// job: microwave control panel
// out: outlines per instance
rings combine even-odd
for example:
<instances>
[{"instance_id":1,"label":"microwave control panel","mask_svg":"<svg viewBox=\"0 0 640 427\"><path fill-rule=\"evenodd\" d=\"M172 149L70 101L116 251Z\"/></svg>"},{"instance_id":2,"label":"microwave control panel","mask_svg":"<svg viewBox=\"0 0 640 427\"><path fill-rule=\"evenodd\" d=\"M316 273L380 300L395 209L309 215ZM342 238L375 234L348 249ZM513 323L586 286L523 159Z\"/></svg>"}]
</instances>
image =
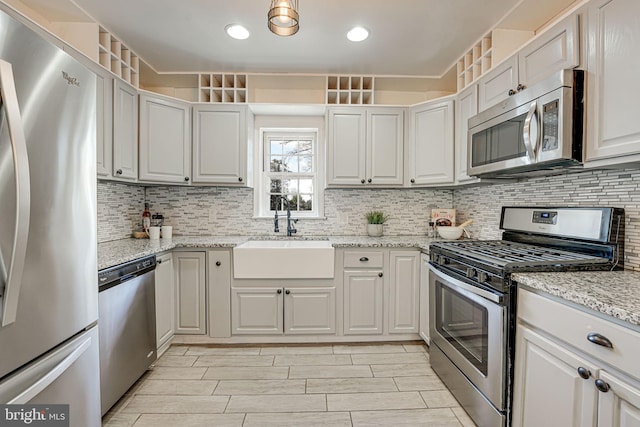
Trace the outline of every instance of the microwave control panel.
<instances>
[{"instance_id":1,"label":"microwave control panel","mask_svg":"<svg viewBox=\"0 0 640 427\"><path fill-rule=\"evenodd\" d=\"M552 151L558 149L559 143L558 139L559 101L555 100L544 105L542 109L542 148L541 146L542 151Z\"/></svg>"},{"instance_id":2,"label":"microwave control panel","mask_svg":"<svg viewBox=\"0 0 640 427\"><path fill-rule=\"evenodd\" d=\"M544 224L554 225L557 223L558 213L554 211L534 211L533 216L532 223Z\"/></svg>"}]
</instances>

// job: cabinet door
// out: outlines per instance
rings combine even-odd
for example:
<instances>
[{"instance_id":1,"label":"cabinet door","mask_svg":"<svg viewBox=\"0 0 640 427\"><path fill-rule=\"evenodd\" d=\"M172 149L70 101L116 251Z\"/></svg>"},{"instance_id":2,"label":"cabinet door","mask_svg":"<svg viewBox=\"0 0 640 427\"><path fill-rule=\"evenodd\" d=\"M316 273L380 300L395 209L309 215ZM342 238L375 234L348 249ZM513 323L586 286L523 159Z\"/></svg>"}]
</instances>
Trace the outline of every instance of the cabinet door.
<instances>
[{"instance_id":1,"label":"cabinet door","mask_svg":"<svg viewBox=\"0 0 640 427\"><path fill-rule=\"evenodd\" d=\"M623 157L612 163L621 163L629 160L640 160L640 105L637 98L640 91L640 80L637 72L640 67L640 26L637 21L640 14L640 3L636 0L597 0L591 2L589 8L589 48L588 65L589 75L587 81L589 98L587 104L588 111L587 122L587 160ZM622 156L635 155L633 159Z\"/></svg>"},{"instance_id":2,"label":"cabinet door","mask_svg":"<svg viewBox=\"0 0 640 427\"><path fill-rule=\"evenodd\" d=\"M419 325L419 333L423 340L429 345L430 343L429 320L429 260L428 255L421 255L420 266L420 280Z\"/></svg>"},{"instance_id":3,"label":"cabinet door","mask_svg":"<svg viewBox=\"0 0 640 427\"><path fill-rule=\"evenodd\" d=\"M232 334L281 335L283 332L283 288L244 288L234 287L231 291L232 306L231 310L232 318Z\"/></svg>"},{"instance_id":4,"label":"cabinet door","mask_svg":"<svg viewBox=\"0 0 640 427\"><path fill-rule=\"evenodd\" d=\"M409 160L410 164L409 183L413 186L454 183L454 147L453 128L454 124L453 111L453 101L443 101L445 102L428 103L412 108L410 120L410 143Z\"/></svg>"},{"instance_id":5,"label":"cabinet door","mask_svg":"<svg viewBox=\"0 0 640 427\"><path fill-rule=\"evenodd\" d=\"M159 182L186 183L190 182L191 158L191 137L190 104L150 94L140 94L140 145L139 178L142 180Z\"/></svg>"},{"instance_id":6,"label":"cabinet door","mask_svg":"<svg viewBox=\"0 0 640 427\"><path fill-rule=\"evenodd\" d=\"M510 90L516 90L518 83L518 60L517 55L514 55L488 73L479 80L479 88L478 111L480 112L508 98Z\"/></svg>"},{"instance_id":7,"label":"cabinet door","mask_svg":"<svg viewBox=\"0 0 640 427\"><path fill-rule=\"evenodd\" d=\"M389 298L389 333L418 333L419 313L419 279L420 269L419 265L420 257L420 253L411 251L390 251L390 274L389 283L390 287Z\"/></svg>"},{"instance_id":8,"label":"cabinet door","mask_svg":"<svg viewBox=\"0 0 640 427\"><path fill-rule=\"evenodd\" d=\"M113 172L112 168L113 148L113 136L112 132L113 118L113 78L106 72L104 73L96 73L97 77L97 115L96 119L97 143L97 175L101 177L110 177Z\"/></svg>"},{"instance_id":9,"label":"cabinet door","mask_svg":"<svg viewBox=\"0 0 640 427\"><path fill-rule=\"evenodd\" d=\"M205 252L176 252L173 254L174 260L174 272L176 292L175 295L176 301L176 311L175 334L206 334L206 318L205 279Z\"/></svg>"},{"instance_id":10,"label":"cabinet door","mask_svg":"<svg viewBox=\"0 0 640 427\"><path fill-rule=\"evenodd\" d=\"M381 269L380 271L345 271L343 284L344 288L344 298L343 302L344 320L344 328L343 333L346 335L366 335L373 334L377 335L383 333L383 277Z\"/></svg>"},{"instance_id":11,"label":"cabinet door","mask_svg":"<svg viewBox=\"0 0 640 427\"><path fill-rule=\"evenodd\" d=\"M578 24L579 16L574 14L543 33L543 34L518 52L518 69L519 83L527 87L549 76L557 71L573 68L579 66L579 39Z\"/></svg>"},{"instance_id":12,"label":"cabinet door","mask_svg":"<svg viewBox=\"0 0 640 427\"><path fill-rule=\"evenodd\" d=\"M335 108L328 111L327 185L341 185L360 186L366 183L366 110L359 108Z\"/></svg>"},{"instance_id":13,"label":"cabinet door","mask_svg":"<svg viewBox=\"0 0 640 427\"><path fill-rule=\"evenodd\" d=\"M172 260L172 254L168 253L158 257L155 275L155 296L156 318L156 330L157 348L158 350L174 336L175 312L174 287L174 274Z\"/></svg>"},{"instance_id":14,"label":"cabinet door","mask_svg":"<svg viewBox=\"0 0 640 427\"><path fill-rule=\"evenodd\" d=\"M246 106L216 105L197 105L193 107L194 122L193 131L193 181L199 183L212 183L245 185L247 180L247 149L248 143L247 120L248 111Z\"/></svg>"},{"instance_id":15,"label":"cabinet door","mask_svg":"<svg viewBox=\"0 0 640 427\"><path fill-rule=\"evenodd\" d=\"M113 177L131 180L136 180L138 175L138 98L136 89L119 79L114 79L113 102Z\"/></svg>"},{"instance_id":16,"label":"cabinet door","mask_svg":"<svg viewBox=\"0 0 640 427\"><path fill-rule=\"evenodd\" d=\"M402 185L403 181L404 111L391 108L376 108L367 110L367 143L366 154L367 172L366 176L367 184L375 185Z\"/></svg>"},{"instance_id":17,"label":"cabinet door","mask_svg":"<svg viewBox=\"0 0 640 427\"><path fill-rule=\"evenodd\" d=\"M597 368L567 349L565 345L550 340L522 325L518 325L516 335L516 354L514 384L513 415L513 427L565 426L586 427L596 425L596 403L598 396L593 381L598 374ZM578 368L584 368L591 374L591 378L585 379L578 374Z\"/></svg>"},{"instance_id":18,"label":"cabinet door","mask_svg":"<svg viewBox=\"0 0 640 427\"><path fill-rule=\"evenodd\" d=\"M209 324L208 331L210 337L223 338L230 337L231 331L231 250L227 249L218 249L208 251L207 255L208 259L207 269L208 273L207 296L208 294L208 320Z\"/></svg>"},{"instance_id":19,"label":"cabinet door","mask_svg":"<svg viewBox=\"0 0 640 427\"><path fill-rule=\"evenodd\" d=\"M456 100L455 111L455 144L456 182L462 182L475 179L467 175L468 163L468 119L478 113L478 92L477 85L473 84L472 86L459 93Z\"/></svg>"},{"instance_id":20,"label":"cabinet door","mask_svg":"<svg viewBox=\"0 0 640 427\"><path fill-rule=\"evenodd\" d=\"M599 392L598 413L598 427L640 427L640 384L632 380L624 380L609 372L601 371L599 376L609 387L608 392Z\"/></svg>"},{"instance_id":21,"label":"cabinet door","mask_svg":"<svg viewBox=\"0 0 640 427\"><path fill-rule=\"evenodd\" d=\"M335 334L336 330L335 322L336 312L335 288L285 288L284 305L284 330L286 334L309 334L313 335L324 334Z\"/></svg>"}]
</instances>

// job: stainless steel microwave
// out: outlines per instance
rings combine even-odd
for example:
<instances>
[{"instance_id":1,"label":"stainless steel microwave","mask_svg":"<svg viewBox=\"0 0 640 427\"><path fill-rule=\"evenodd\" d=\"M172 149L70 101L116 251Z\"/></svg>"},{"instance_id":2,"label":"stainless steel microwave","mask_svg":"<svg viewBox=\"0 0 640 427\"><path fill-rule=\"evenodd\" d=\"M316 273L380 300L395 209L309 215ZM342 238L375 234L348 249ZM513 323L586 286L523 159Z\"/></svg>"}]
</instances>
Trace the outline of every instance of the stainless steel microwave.
<instances>
[{"instance_id":1,"label":"stainless steel microwave","mask_svg":"<svg viewBox=\"0 0 640 427\"><path fill-rule=\"evenodd\" d=\"M506 100L469 119L468 148L468 172L470 176L489 177L503 177L548 174L550 170L564 170L565 168L582 165L583 151L584 105L584 72L580 70L563 70L542 81L511 96Z\"/></svg>"}]
</instances>

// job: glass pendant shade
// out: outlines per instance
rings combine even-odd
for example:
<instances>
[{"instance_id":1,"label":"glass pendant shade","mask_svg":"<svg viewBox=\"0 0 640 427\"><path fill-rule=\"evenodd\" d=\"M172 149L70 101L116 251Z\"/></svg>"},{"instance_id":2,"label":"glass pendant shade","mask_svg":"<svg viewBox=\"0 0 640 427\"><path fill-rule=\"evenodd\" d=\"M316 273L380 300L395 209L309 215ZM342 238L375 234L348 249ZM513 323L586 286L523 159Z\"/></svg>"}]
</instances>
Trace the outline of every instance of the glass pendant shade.
<instances>
[{"instance_id":1,"label":"glass pendant shade","mask_svg":"<svg viewBox=\"0 0 640 427\"><path fill-rule=\"evenodd\" d=\"M298 0L271 0L271 4L268 15L268 28L275 34L283 36L288 36L296 34L299 29L299 23Z\"/></svg>"}]
</instances>

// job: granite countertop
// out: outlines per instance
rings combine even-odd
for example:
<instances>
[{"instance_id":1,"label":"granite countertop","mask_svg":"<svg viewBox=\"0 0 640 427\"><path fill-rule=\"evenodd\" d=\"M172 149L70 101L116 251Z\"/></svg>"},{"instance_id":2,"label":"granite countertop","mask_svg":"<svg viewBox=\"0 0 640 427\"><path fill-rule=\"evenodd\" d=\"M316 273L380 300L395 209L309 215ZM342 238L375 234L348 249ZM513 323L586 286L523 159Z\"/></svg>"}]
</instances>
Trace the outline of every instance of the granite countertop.
<instances>
[{"instance_id":1,"label":"granite countertop","mask_svg":"<svg viewBox=\"0 0 640 427\"><path fill-rule=\"evenodd\" d=\"M608 315L636 326L640 326L640 272L630 271L596 272L591 271L587 272L513 273L512 278L519 284L540 291L544 292L603 314Z\"/></svg>"},{"instance_id":2,"label":"granite countertop","mask_svg":"<svg viewBox=\"0 0 640 427\"><path fill-rule=\"evenodd\" d=\"M147 239L125 239L102 243L98 244L98 266L99 270L149 255L155 254L177 248L232 248L248 240L269 240L273 239L308 240L329 240L334 248L414 248L427 252L430 243L434 240L423 236L393 236L377 237L355 236L317 237L294 237L290 238L269 236L174 236L173 239L167 240L151 241Z\"/></svg>"}]
</instances>

